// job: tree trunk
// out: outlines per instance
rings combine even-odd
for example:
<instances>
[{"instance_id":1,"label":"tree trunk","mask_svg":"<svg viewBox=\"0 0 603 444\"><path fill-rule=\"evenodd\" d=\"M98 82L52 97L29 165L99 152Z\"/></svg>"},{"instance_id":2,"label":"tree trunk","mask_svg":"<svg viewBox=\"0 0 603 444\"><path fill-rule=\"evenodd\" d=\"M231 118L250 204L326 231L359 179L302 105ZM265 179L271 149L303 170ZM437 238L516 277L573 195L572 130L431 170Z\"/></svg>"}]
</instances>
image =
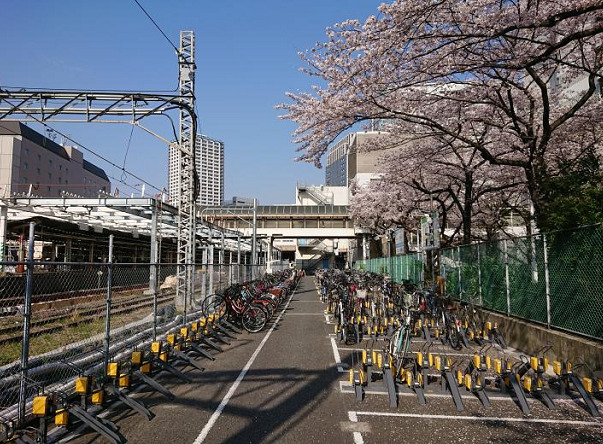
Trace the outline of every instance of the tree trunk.
<instances>
[{"instance_id":1,"label":"tree trunk","mask_svg":"<svg viewBox=\"0 0 603 444\"><path fill-rule=\"evenodd\" d=\"M464 203L462 211L463 237L462 243L467 244L471 243L472 237L472 214L473 194L472 196L473 188L473 174L470 170L465 173L465 188Z\"/></svg>"}]
</instances>

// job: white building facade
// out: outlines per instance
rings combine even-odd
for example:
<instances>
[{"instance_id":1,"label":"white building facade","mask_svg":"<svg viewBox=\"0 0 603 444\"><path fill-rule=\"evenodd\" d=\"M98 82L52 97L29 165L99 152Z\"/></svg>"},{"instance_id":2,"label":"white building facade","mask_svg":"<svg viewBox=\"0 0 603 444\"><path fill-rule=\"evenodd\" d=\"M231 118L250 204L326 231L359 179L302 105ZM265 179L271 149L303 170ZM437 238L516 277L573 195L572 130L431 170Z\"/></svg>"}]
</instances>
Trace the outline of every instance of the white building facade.
<instances>
[{"instance_id":1,"label":"white building facade","mask_svg":"<svg viewBox=\"0 0 603 444\"><path fill-rule=\"evenodd\" d=\"M204 135L197 135L195 149L195 167L198 175L200 191L197 203L203 206L218 206L222 204L224 197L224 143L220 141L212 139ZM170 201L174 204L178 203L180 181L179 156L178 148L171 146L169 150L168 183L168 189Z\"/></svg>"},{"instance_id":2,"label":"white building facade","mask_svg":"<svg viewBox=\"0 0 603 444\"><path fill-rule=\"evenodd\" d=\"M0 198L27 194L32 196L47 197L61 197L67 195L82 197L96 197L101 193L111 193L111 187L110 181L104 170L84 159L83 153L74 147L60 145L29 127L19 122L3 122L0 128Z\"/></svg>"}]
</instances>

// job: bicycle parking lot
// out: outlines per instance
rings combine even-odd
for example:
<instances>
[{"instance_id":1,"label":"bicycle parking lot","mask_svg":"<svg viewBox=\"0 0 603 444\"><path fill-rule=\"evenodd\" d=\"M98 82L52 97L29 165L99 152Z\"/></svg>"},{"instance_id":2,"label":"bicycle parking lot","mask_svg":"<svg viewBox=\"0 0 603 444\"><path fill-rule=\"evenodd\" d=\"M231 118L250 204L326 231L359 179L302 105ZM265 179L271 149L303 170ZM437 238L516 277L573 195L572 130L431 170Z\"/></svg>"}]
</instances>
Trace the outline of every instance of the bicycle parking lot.
<instances>
[{"instance_id":1,"label":"bicycle parking lot","mask_svg":"<svg viewBox=\"0 0 603 444\"><path fill-rule=\"evenodd\" d=\"M600 417L593 417L592 412L576 392L571 397L552 394L553 409L547 408L542 398L529 393L525 400L529 414L522 413L523 407L513 391L507 390L500 393L490 390L487 396L487 406L475 390L468 390L459 383L460 410L448 384L442 384L443 374L438 375L443 356L452 361L463 360L473 360L477 351L492 348L475 346L452 351L438 340L412 337L412 354L416 355L420 352L432 354L436 364L432 362L427 373L430 383L423 385L424 405L420 405L421 399L418 392L397 379L395 386L395 405L391 404L392 396L379 371L373 373L372 382L370 374L374 365L366 366L368 350L388 350L388 339L386 334L365 336L359 341L347 339L348 344L342 343L342 334L331 333L329 339L333 353L333 360L337 363L341 374L340 390L355 402L356 407L348 411L349 421L356 425L352 428L354 442L402 442L411 438L425 442L438 442L444 439L450 442L547 442L553 439L557 442L600 442L603 431ZM503 354L521 363L521 354L507 348ZM336 313L326 315L326 323L336 326L340 323ZM362 367L363 371L356 371L347 379L348 365L351 361L353 369ZM364 327L359 328L370 334L372 329ZM359 392L358 378L362 379L362 387ZM594 402L601 410L601 401ZM366 321L362 320L357 323L362 326ZM321 288L316 289L320 297ZM341 325L334 330L341 331Z\"/></svg>"},{"instance_id":2,"label":"bicycle parking lot","mask_svg":"<svg viewBox=\"0 0 603 444\"><path fill-rule=\"evenodd\" d=\"M388 393L379 379L365 389L363 400L358 402L349 381L349 369L357 366L371 338L365 338L358 344L345 344L338 340L334 331L334 318L328 314L311 276L300 279L297 287L263 332L236 334L236 339L226 338L230 344L220 344L223 350L215 361L201 360L204 372L189 365L181 369L192 381L184 382L162 374L156 379L175 395L170 401L157 392L143 391L131 394L134 399L142 401L155 416L151 422L117 404L105 416L114 422L130 443L169 442L178 443L282 443L317 442L322 443L443 442L547 442L598 443L603 433L603 421L590 415L578 399L555 399L555 410L549 410L541 401L527 397L531 415L523 415L512 396L490 396L491 407L487 410L475 395L461 389L464 411L457 412L450 394L433 382L425 391L426 405L418 405L416 394L397 383L397 407L390 408ZM100 442L98 433L89 432L69 442L80 443ZM449 351L450 356L470 354L467 350ZM378 337L375 348L383 347L385 341Z\"/></svg>"}]
</instances>

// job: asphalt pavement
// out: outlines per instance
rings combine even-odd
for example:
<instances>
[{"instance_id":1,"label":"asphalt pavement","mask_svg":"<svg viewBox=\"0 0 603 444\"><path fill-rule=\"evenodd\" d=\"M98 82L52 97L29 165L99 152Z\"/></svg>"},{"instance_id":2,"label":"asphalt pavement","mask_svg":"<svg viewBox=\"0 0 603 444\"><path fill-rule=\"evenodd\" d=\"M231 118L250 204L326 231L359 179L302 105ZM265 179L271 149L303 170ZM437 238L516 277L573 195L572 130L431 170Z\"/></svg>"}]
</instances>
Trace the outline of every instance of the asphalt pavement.
<instances>
[{"instance_id":1,"label":"asphalt pavement","mask_svg":"<svg viewBox=\"0 0 603 444\"><path fill-rule=\"evenodd\" d=\"M349 390L347 368L358 358L360 346L347 346L335 342L333 326L324 312L325 306L319 300L312 277L303 277L285 306L276 313L275 319L264 331L255 334L241 333L214 360L197 359L206 367L204 372L189 367L186 374L193 379L193 383L180 383L164 375L158 379L177 396L172 402L155 393L136 393L136 398L142 400L156 416L151 422L129 410L119 410L109 416L131 444L166 443L170 444L309 443L438 443L550 443L603 443L603 423L600 418L592 418L577 401L560 400L555 411L549 411L539 401L531 399L532 415L524 417L512 398L493 400L491 409L485 409L476 398L464 393L465 411L457 413L450 398L444 394L428 393L426 406L419 406L413 394L400 392L398 408L390 409L388 399L376 382L374 391L367 390L364 401L358 402ZM105 442L95 433L90 433L71 441L77 443Z\"/></svg>"}]
</instances>

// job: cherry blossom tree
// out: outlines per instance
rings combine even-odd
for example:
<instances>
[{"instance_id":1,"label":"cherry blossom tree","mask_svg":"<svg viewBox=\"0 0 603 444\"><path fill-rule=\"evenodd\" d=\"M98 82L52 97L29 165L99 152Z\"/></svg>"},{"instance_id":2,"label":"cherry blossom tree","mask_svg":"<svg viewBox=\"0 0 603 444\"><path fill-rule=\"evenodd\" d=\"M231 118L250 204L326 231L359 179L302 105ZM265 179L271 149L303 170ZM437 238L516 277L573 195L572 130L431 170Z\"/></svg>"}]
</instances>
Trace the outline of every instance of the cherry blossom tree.
<instances>
[{"instance_id":1,"label":"cherry blossom tree","mask_svg":"<svg viewBox=\"0 0 603 444\"><path fill-rule=\"evenodd\" d=\"M599 0L563 0L549 1L527 0L496 1L492 0L399 0L379 7L380 15L367 18L365 23L348 21L327 30L328 41L302 55L306 73L318 79L312 92L288 94L290 102L281 106L287 113L282 117L298 123L293 140L298 144L299 160L320 164L320 158L339 135L363 121L378 119L421 129L439 138L446 137L478 154L498 176L497 167L514 183L524 181L539 224L547 227L547 180L560 173L556 165L580 160L589 147L595 147L595 156L600 156L603 105L596 92L600 88L603 59L603 3ZM446 160L448 155L441 145L432 144L432 154Z\"/></svg>"}]
</instances>

